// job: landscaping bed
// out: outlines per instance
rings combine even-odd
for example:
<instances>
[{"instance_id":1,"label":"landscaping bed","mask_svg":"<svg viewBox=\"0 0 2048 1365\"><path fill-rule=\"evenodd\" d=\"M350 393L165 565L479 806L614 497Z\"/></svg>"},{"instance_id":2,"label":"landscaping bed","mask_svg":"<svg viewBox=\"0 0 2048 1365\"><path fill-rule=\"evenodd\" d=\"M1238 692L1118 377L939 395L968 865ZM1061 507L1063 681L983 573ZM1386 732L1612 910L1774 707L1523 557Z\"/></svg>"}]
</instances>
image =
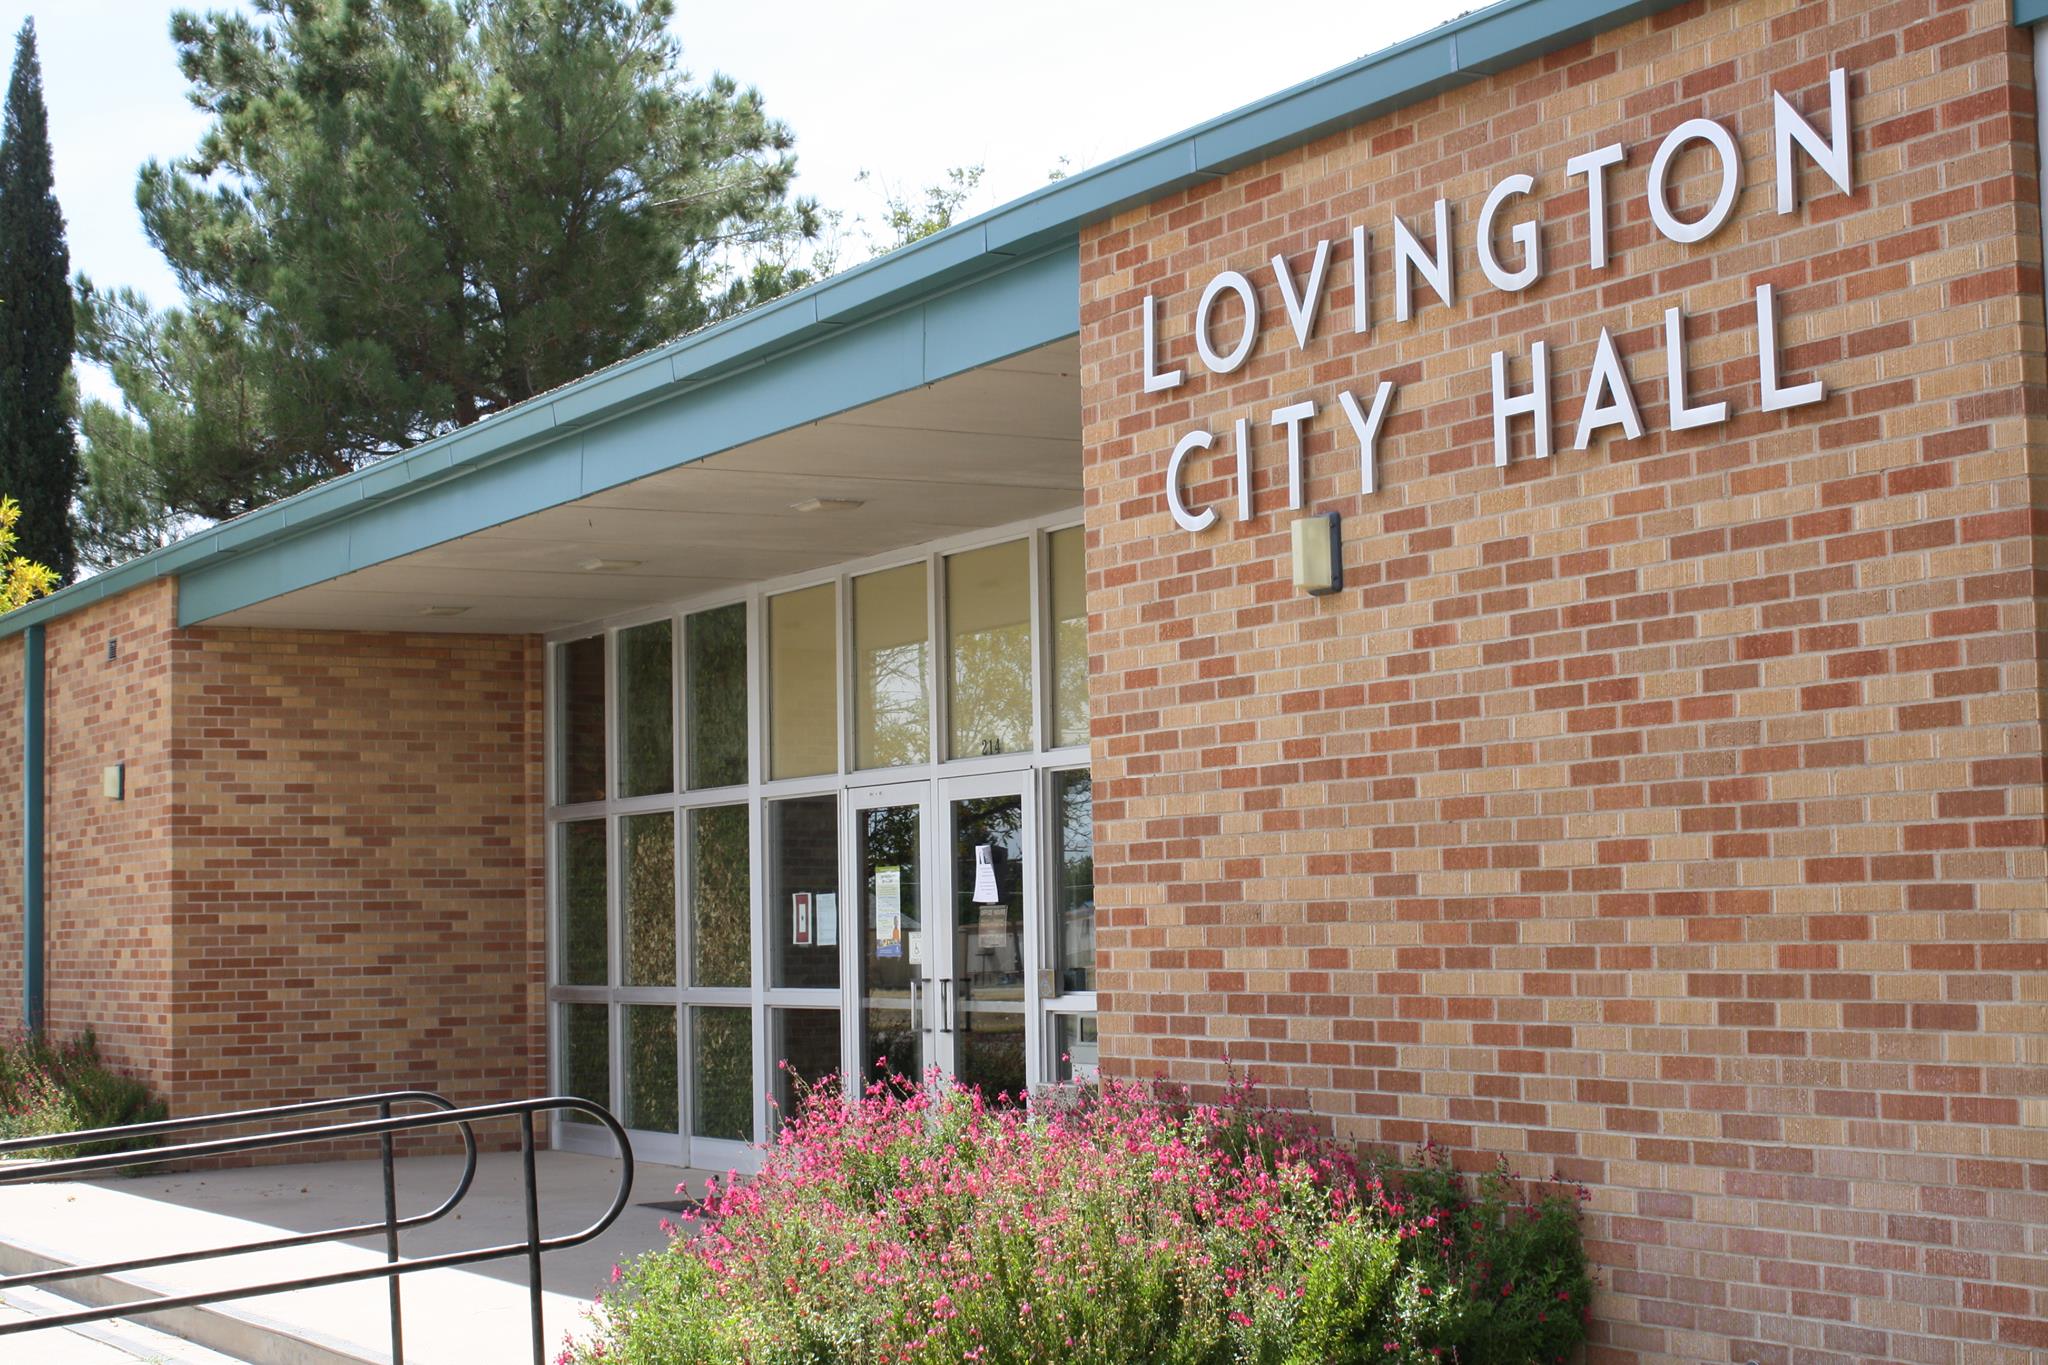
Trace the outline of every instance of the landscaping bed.
<instances>
[{"instance_id":1,"label":"landscaping bed","mask_svg":"<svg viewBox=\"0 0 2048 1365\"><path fill-rule=\"evenodd\" d=\"M1468 1176L1434 1150L1406 1162L1359 1164L1345 1147L1263 1107L1247 1085L1213 1106L1119 1081L1058 1107L997 1107L973 1092L890 1080L849 1099L828 1086L810 1091L784 1124L757 1177L712 1184L698 1230L618 1271L584 1341L564 1350L567 1365L890 1365L911 1362L1332 1365L1363 1361L1516 1365L1563 1360L1580 1342L1593 1286L1577 1227L1580 1190L1529 1187L1498 1168Z\"/></svg>"}]
</instances>

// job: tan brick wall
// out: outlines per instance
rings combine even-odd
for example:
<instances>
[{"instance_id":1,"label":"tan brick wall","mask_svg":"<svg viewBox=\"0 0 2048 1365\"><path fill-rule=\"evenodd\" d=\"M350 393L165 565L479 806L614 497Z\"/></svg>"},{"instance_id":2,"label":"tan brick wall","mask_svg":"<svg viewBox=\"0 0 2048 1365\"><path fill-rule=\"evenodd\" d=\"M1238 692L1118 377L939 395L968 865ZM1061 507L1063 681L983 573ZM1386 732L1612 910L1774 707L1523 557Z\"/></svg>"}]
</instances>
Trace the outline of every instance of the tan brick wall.
<instances>
[{"instance_id":1,"label":"tan brick wall","mask_svg":"<svg viewBox=\"0 0 2048 1365\"><path fill-rule=\"evenodd\" d=\"M175 621L175 585L162 580L51 622L46 632L45 832L46 1026L66 1039L91 1028L109 1062L172 1094L177 1082L171 1042L172 972L171 909L171 639ZM117 801L104 796L103 769L125 763L125 796ZM20 895L18 781L10 874Z\"/></svg>"},{"instance_id":2,"label":"tan brick wall","mask_svg":"<svg viewBox=\"0 0 2048 1365\"><path fill-rule=\"evenodd\" d=\"M460 1104L537 1094L545 1088L543 872L541 865L541 645L537 638L175 629L175 587L165 581L53 620L47 629L47 1019L60 1038L92 1027L113 1064L146 1077L184 1115L401 1086L438 1089ZM0 660L0 887L12 912L0 928L0 985L13 1019L20 1018L20 642ZM103 768L126 762L126 800L103 796Z\"/></svg>"},{"instance_id":3,"label":"tan brick wall","mask_svg":"<svg viewBox=\"0 0 2048 1365\"><path fill-rule=\"evenodd\" d=\"M544 935L541 854L541 646L537 638L193 629L180 638L175 687L177 1013L174 1022L181 1109L222 1109L390 1087L435 1088L460 1104L538 1094L545 1088Z\"/></svg>"},{"instance_id":4,"label":"tan brick wall","mask_svg":"<svg viewBox=\"0 0 2048 1365\"><path fill-rule=\"evenodd\" d=\"M2042 820L2040 447L2041 313L2031 63L2005 3L1750 0L1680 7L1110 220L1083 236L1082 339L1104 1064L1218 1082L1227 1056L1355 1140L1506 1152L1523 1172L1586 1180L1601 1278L1593 1360L1995 1362L2048 1351L2048 877ZM1745 153L1736 217L1709 243L1682 247L1652 233L1642 193L1656 138L1696 114L1728 123ZM1809 168L1799 214L1772 211L1769 96L1775 87L1824 125L1828 70L1850 69L1858 190L1840 196ZM1343 513L1346 588L1316 599L1291 588L1283 448L1267 414L1304 396L1320 404L1307 449L1307 508ZM1480 275L1469 228L1496 180L1534 173L1549 270L1527 294L1502 295ZM1530 340L1551 343L1557 455L1493 466L1489 353L1508 349L1519 389ZM1438 193L1452 200L1459 301L1393 322L1390 217L1422 231ZM1209 375L1188 337L1196 297L1220 268L1244 270L1260 288L1265 334L1243 370ZM1645 436L1568 450L1599 327L1612 328L1644 410ZM1823 405L1759 413L1752 298L1775 284L1792 377L1827 381ZM1734 420L1708 431L1668 432L1661 319L1678 302L1691 316L1693 402L1730 399ZM1295 346L1267 260L1281 250L1301 274L1318 239L1335 238L1324 319L1305 352ZM1617 139L1631 148L1610 189L1613 265L1587 268L1584 183L1565 179L1565 158ZM1336 390L1368 398L1381 377L1402 384L1369 500ZM1200 536L1176 529L1163 501L1168 452L1193 427L1218 432L1216 454L1194 460L1189 495L1221 516ZM1375 233L1378 325L1353 336L1347 233L1358 222ZM1164 365L1188 370L1181 389L1141 392L1140 301L1159 296ZM1229 423L1254 419L1255 514L1233 520ZM1687 204L1701 204L1699 161L1686 167Z\"/></svg>"},{"instance_id":5,"label":"tan brick wall","mask_svg":"<svg viewBox=\"0 0 2048 1365\"><path fill-rule=\"evenodd\" d=\"M23 642L18 638L0 641L0 1037L12 1031L23 1019L23 955L22 846Z\"/></svg>"}]
</instances>

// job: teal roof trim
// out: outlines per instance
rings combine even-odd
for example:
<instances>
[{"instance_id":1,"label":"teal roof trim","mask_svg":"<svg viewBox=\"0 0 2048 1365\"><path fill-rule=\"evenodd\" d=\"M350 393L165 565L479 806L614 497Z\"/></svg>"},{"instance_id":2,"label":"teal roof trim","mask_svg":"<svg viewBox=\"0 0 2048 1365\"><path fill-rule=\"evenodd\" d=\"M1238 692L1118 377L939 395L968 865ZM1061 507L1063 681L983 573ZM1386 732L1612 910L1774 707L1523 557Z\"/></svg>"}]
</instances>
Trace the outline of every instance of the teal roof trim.
<instances>
[{"instance_id":1,"label":"teal roof trim","mask_svg":"<svg viewBox=\"0 0 2048 1365\"><path fill-rule=\"evenodd\" d=\"M763 391L787 392L797 378L849 406L886 396L889 381L909 386L1023 349L1017 338L1042 333L1049 315L1065 328L1047 341L1078 331L1078 239L1084 226L1467 81L1552 52L1606 29L1668 9L1681 0L1501 0L1495 4L1125 156L1066 178L964 223L458 431L118 566L0 617L0 638L167 575L182 577L180 621L190 624L242 605L624 481L615 471L649 462L665 468L710 452L694 439L689 453L619 459L595 474L563 475L581 445L567 438L637 410L813 348L809 361ZM808 420L778 398L721 421L715 436L726 448ZM925 362L901 368L867 325L907 310L922 310L918 343ZM834 335L859 327L865 338L859 346L824 347ZM1029 316L1007 331L999 315L1022 308ZM969 286L985 300L938 301ZM554 442L570 453L533 453Z\"/></svg>"},{"instance_id":2,"label":"teal roof trim","mask_svg":"<svg viewBox=\"0 0 2048 1365\"><path fill-rule=\"evenodd\" d=\"M2013 9L2015 24L2023 26L2039 23L2048 18L2048 0L2014 0Z\"/></svg>"}]
</instances>

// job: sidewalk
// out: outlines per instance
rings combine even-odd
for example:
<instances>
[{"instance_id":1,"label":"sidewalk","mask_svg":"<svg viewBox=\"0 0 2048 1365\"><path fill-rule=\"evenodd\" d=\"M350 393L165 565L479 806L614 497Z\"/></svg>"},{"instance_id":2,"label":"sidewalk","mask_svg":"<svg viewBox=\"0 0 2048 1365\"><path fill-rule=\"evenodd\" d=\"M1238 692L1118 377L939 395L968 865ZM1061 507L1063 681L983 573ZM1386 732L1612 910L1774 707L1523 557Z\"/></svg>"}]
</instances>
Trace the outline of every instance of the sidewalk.
<instances>
[{"instance_id":1,"label":"sidewalk","mask_svg":"<svg viewBox=\"0 0 2048 1365\"><path fill-rule=\"evenodd\" d=\"M0 1188L0 1270L11 1272L52 1260L72 1265L371 1221L382 1212L381 1169L376 1161L350 1161ZM389 1362L387 1284L379 1280L235 1301L206 1311L210 1321L197 1326L176 1312L136 1320L195 1338L233 1357L285 1365ZM402 1278L407 1365L519 1364L530 1357L524 1256L464 1268L425 1271ZM608 1281L613 1264L665 1243L661 1221L682 1219L672 1208L680 1181L701 1193L706 1173L640 1163L628 1207L606 1233L588 1244L548 1254L542 1266L548 1355L581 1323L586 1302ZM474 1187L454 1214L403 1236L400 1250L407 1258L520 1241L525 1233L518 1155L481 1157ZM177 1293L383 1263L382 1233L353 1244L315 1246L139 1272L122 1278L156 1293ZM616 1160L546 1151L537 1158L542 1235L570 1233L600 1216L617 1186ZM401 1158L396 1178L402 1216L439 1204L459 1174L459 1157ZM18 1352L41 1334L0 1339L0 1358L44 1359ZM67 1334L50 1333L52 1360L57 1347Z\"/></svg>"}]
</instances>

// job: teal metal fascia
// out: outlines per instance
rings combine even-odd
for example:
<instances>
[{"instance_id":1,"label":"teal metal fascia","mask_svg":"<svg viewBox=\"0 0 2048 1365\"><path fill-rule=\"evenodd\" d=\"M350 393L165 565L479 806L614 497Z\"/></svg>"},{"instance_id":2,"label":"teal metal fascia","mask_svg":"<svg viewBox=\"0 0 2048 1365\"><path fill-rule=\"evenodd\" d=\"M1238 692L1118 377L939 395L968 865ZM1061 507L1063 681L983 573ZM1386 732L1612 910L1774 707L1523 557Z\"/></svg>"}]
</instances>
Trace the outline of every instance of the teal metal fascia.
<instances>
[{"instance_id":1,"label":"teal metal fascia","mask_svg":"<svg viewBox=\"0 0 2048 1365\"><path fill-rule=\"evenodd\" d=\"M353 521L450 479L472 479L476 472L659 399L664 393L726 377L816 343L830 333L933 300L937 295L1000 278L1020 261L1047 253L1075 256L1083 226L1496 70L1558 50L1591 34L1670 8L1680 0L1504 0L1145 148L1048 185L1009 204L712 327L608 368L504 413L151 553L0 617L0 638L160 577L188 575L340 521ZM1063 306L1077 316L1078 300L1069 297ZM939 318L934 336L951 326Z\"/></svg>"},{"instance_id":2,"label":"teal metal fascia","mask_svg":"<svg viewBox=\"0 0 2048 1365\"><path fill-rule=\"evenodd\" d=\"M179 623L189 625L331 578L703 458L766 434L818 420L1073 335L1078 327L1078 253L1069 251L1038 257L986 282L856 326L830 329L818 341L776 359L700 383L630 411L390 501L375 514L318 525L276 546L190 568L179 583Z\"/></svg>"},{"instance_id":3,"label":"teal metal fascia","mask_svg":"<svg viewBox=\"0 0 2048 1365\"><path fill-rule=\"evenodd\" d=\"M2036 24L2048 18L2048 0L2014 0L2013 11L2015 24L2021 26Z\"/></svg>"},{"instance_id":4,"label":"teal metal fascia","mask_svg":"<svg viewBox=\"0 0 2048 1365\"><path fill-rule=\"evenodd\" d=\"M23 1021L28 1030L40 1030L44 1021L45 979L44 795L46 706L44 627L37 623L23 632L23 760L22 785Z\"/></svg>"}]
</instances>

